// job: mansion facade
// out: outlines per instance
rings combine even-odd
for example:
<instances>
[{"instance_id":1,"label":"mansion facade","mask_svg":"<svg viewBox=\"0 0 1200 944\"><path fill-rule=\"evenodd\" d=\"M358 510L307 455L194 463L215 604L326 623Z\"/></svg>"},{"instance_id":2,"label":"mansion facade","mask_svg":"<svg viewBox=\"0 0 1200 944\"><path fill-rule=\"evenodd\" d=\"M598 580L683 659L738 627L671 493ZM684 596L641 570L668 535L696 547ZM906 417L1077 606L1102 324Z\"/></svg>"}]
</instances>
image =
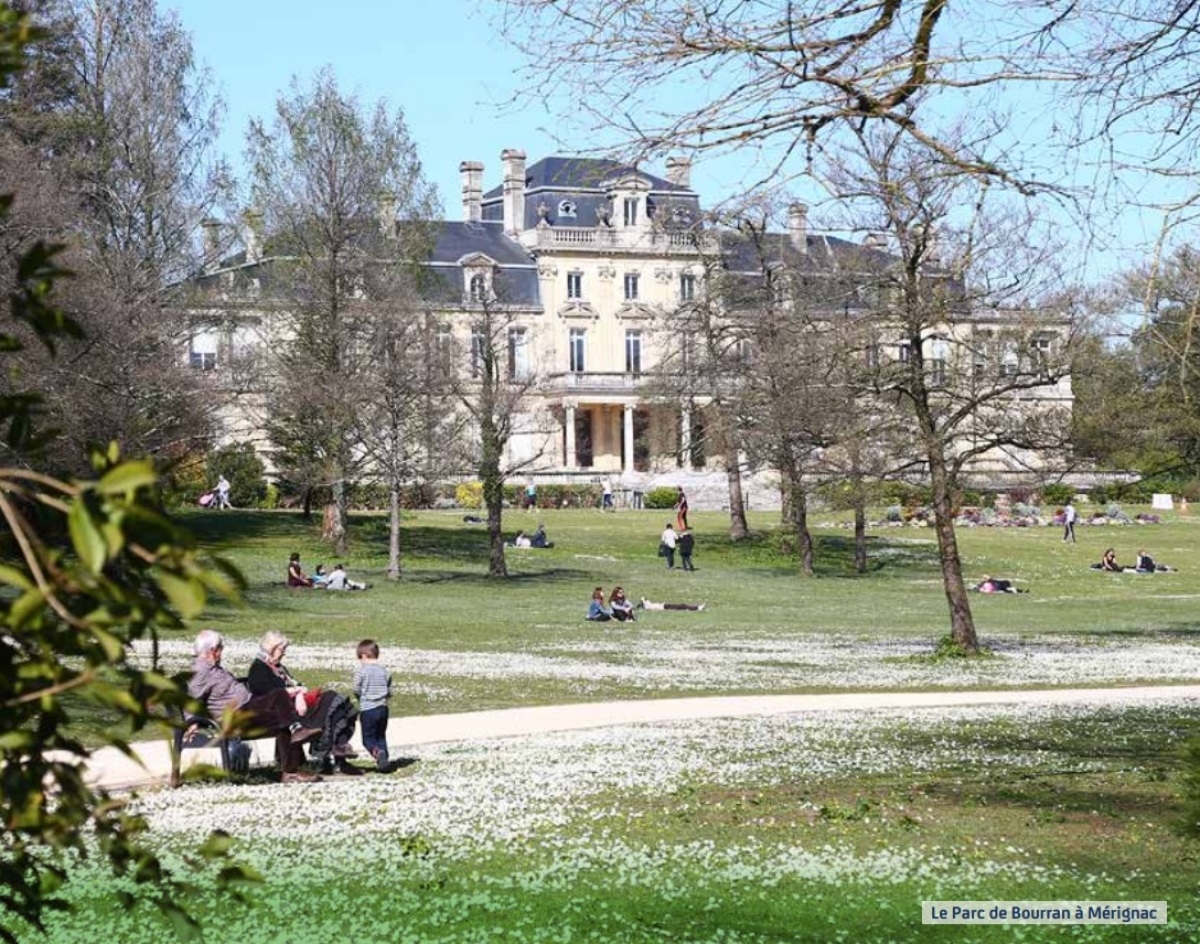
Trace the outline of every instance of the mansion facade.
<instances>
[{"instance_id":1,"label":"mansion facade","mask_svg":"<svg viewBox=\"0 0 1200 944\"><path fill-rule=\"evenodd\" d=\"M531 378L527 412L514 419L507 464L517 475L610 476L634 487L722 468L721 449L709 447L715 426L704 397L670 398L647 383L665 356L662 316L705 297L707 273L715 255L729 272L743 265L749 278L762 263L722 252L719 235L703 230L700 197L691 187L689 160L669 158L662 176L607 160L549 156L529 165L522 150L502 151L500 185L484 190L484 164L467 160L461 164L462 220L437 222L434 248L426 263L443 289L428 305L441 330L453 333L462 351L473 351L472 326L484 304L501 304L507 314L508 376ZM225 291L221 305L199 311L188 359L192 367L222 372L231 353L249 344L268 312L252 298ZM869 239L865 245L810 231L803 205L789 210L787 231L770 234L769 245L780 263L799 264L812 271L836 270L842 257L883 250ZM253 231L245 234L245 249L204 275L213 284L257 286L256 272L270 261ZM254 424L246 410L231 409L225 437L254 440ZM1039 391L1038 399L1070 407L1071 385L1067 377ZM1012 457L1014 467L1028 462L1028 457Z\"/></svg>"}]
</instances>

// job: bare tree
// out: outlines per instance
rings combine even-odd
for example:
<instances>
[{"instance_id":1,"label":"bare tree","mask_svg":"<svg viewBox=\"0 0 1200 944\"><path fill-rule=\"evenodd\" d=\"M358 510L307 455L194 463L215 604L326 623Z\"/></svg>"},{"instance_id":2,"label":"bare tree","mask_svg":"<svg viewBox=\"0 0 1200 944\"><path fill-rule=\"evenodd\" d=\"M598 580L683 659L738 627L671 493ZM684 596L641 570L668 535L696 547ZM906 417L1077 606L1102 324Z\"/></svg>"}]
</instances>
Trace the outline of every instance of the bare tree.
<instances>
[{"instance_id":1,"label":"bare tree","mask_svg":"<svg viewBox=\"0 0 1200 944\"><path fill-rule=\"evenodd\" d=\"M370 451L362 447L362 417L371 411L374 343L393 344L396 332L375 330L389 301L410 295L414 280L407 270L425 257L434 193L424 178L401 112L379 103L368 113L355 98L341 93L331 72L322 72L307 90L294 83L290 92L278 98L273 125L253 121L247 138L253 174L252 203L271 242L263 246L256 215L249 220L248 254L268 253L278 341L270 369L268 432L276 448L279 466L309 488L328 485L334 497L326 512L325 537L338 554L346 550L347 487L366 467ZM403 305L387 315L403 315Z\"/></svg>"},{"instance_id":2,"label":"bare tree","mask_svg":"<svg viewBox=\"0 0 1200 944\"><path fill-rule=\"evenodd\" d=\"M935 527L954 644L969 653L979 648L954 530L954 498L964 474L987 460L1033 471L1067 443L1070 431L1069 371L1077 330L1064 283L1057 280L1052 254L1034 245L1035 221L992 209L987 183L954 167L930 165L927 153L906 146L899 136L868 133L861 134L858 148L834 164L829 181L865 230L885 234L886 244L864 248L852 276L870 296L870 323L881 348L865 363L859 382L882 408L894 409L921 459L931 485Z\"/></svg>"},{"instance_id":3,"label":"bare tree","mask_svg":"<svg viewBox=\"0 0 1200 944\"><path fill-rule=\"evenodd\" d=\"M207 440L216 398L197 375L179 369L190 326L175 300L175 285L198 265L200 253L193 239L197 224L224 197L225 175L211 153L221 111L206 74L194 66L190 43L174 15L161 14L152 0L52 0L35 5L48 32L36 49L34 74L0 104L6 121L2 155L6 178L39 196L7 224L10 250L23 239L45 237L66 243L75 278L64 285L61 301L85 329L87 339L68 343L54 360L34 351L26 369L46 374L47 406L63 435L54 449L59 467L77 467L89 441L119 440L128 450L165 457Z\"/></svg>"},{"instance_id":4,"label":"bare tree","mask_svg":"<svg viewBox=\"0 0 1200 944\"><path fill-rule=\"evenodd\" d=\"M939 133L937 112L921 108L932 99L960 99L964 92L999 84L1063 78L1067 66L1053 48L1038 43L1069 11L1066 4L1008 4L989 14L989 31L973 29L977 8L939 0L886 0L866 4L844 0L795 0L749 4L741 0L714 0L701 4L678 0L506 0L499 28L529 56L529 68L553 108L557 94L568 91L571 111L584 111L601 127L613 128L642 155L675 148L696 152L720 152L752 146L767 154L761 182L772 181L822 135L877 122L920 143L943 161L976 173L1007 178L1014 172L1002 147L969 151Z\"/></svg>"},{"instance_id":5,"label":"bare tree","mask_svg":"<svg viewBox=\"0 0 1200 944\"><path fill-rule=\"evenodd\" d=\"M449 382L455 397L470 422L461 445L467 449L482 484L489 539L488 577L507 578L502 520L505 482L531 465L543 454L546 437L540 429L529 395L538 382L530 351L529 316L538 312L519 303L507 283L502 269L472 280L472 288L464 305L459 294L458 309L466 308L469 318L469 344L454 343L455 353L446 361L450 370ZM511 448L517 436L522 437L524 448L518 451ZM456 287L448 289L453 293L462 291Z\"/></svg>"}]
</instances>

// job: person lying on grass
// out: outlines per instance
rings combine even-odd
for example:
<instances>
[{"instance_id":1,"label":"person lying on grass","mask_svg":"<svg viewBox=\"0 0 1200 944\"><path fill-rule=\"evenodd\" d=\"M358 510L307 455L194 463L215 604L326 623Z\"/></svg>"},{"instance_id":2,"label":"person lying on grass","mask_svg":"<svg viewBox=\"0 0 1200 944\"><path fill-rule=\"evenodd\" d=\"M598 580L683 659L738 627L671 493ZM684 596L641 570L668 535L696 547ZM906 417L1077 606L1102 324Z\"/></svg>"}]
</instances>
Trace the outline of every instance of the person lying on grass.
<instances>
[{"instance_id":1,"label":"person lying on grass","mask_svg":"<svg viewBox=\"0 0 1200 944\"><path fill-rule=\"evenodd\" d=\"M705 611L706 607L706 603L695 604L685 603L660 603L651 601L642 597L638 607L649 611L676 610Z\"/></svg>"},{"instance_id":2,"label":"person lying on grass","mask_svg":"<svg viewBox=\"0 0 1200 944\"><path fill-rule=\"evenodd\" d=\"M984 575L980 583L969 589L974 591L984 593L1028 593L1028 589L1019 589L1015 587L1013 581L1007 579L993 578L988 575Z\"/></svg>"}]
</instances>

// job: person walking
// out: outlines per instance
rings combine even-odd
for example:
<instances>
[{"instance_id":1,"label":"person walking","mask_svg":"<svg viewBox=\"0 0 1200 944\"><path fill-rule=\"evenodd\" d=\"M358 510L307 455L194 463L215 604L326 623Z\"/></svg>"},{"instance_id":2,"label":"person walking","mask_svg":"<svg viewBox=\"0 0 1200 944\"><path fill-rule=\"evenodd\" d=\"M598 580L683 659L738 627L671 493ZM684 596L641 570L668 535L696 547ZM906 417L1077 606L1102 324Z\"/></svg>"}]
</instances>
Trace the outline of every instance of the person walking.
<instances>
[{"instance_id":1,"label":"person walking","mask_svg":"<svg viewBox=\"0 0 1200 944\"><path fill-rule=\"evenodd\" d=\"M230 483L224 475L220 475L215 489L217 498L216 505L217 509L231 509L232 507L229 496L231 487Z\"/></svg>"},{"instance_id":2,"label":"person walking","mask_svg":"<svg viewBox=\"0 0 1200 944\"><path fill-rule=\"evenodd\" d=\"M694 549L694 533L688 528L677 535L677 547L680 553L682 569L686 571L695 571L692 561L692 557Z\"/></svg>"},{"instance_id":3,"label":"person walking","mask_svg":"<svg viewBox=\"0 0 1200 944\"><path fill-rule=\"evenodd\" d=\"M674 569L675 563L674 557L677 544L677 536L670 521L665 527L660 537L659 555L666 558L667 564L667 569Z\"/></svg>"},{"instance_id":4,"label":"person walking","mask_svg":"<svg viewBox=\"0 0 1200 944\"><path fill-rule=\"evenodd\" d=\"M1063 519L1064 523L1063 541L1067 543L1068 539L1072 543L1076 543L1075 530L1075 525L1077 518L1077 512L1072 502L1068 502L1064 509L1064 515Z\"/></svg>"},{"instance_id":5,"label":"person walking","mask_svg":"<svg viewBox=\"0 0 1200 944\"><path fill-rule=\"evenodd\" d=\"M605 478L602 488L602 511L615 510L613 484L611 476Z\"/></svg>"}]
</instances>

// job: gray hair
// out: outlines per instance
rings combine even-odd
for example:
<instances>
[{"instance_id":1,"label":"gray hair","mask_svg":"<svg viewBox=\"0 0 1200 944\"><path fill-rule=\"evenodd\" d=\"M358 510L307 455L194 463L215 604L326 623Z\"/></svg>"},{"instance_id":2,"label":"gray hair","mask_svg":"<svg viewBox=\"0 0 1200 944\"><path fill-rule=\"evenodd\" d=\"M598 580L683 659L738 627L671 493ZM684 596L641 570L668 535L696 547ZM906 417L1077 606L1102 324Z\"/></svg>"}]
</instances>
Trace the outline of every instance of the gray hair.
<instances>
[{"instance_id":1,"label":"gray hair","mask_svg":"<svg viewBox=\"0 0 1200 944\"><path fill-rule=\"evenodd\" d=\"M197 636L194 645L194 651L197 656L203 655L215 649L223 647L224 643L222 635L218 632L214 630L202 630Z\"/></svg>"},{"instance_id":2,"label":"gray hair","mask_svg":"<svg viewBox=\"0 0 1200 944\"><path fill-rule=\"evenodd\" d=\"M263 635L260 644L260 648L265 653L269 653L276 648L281 646L285 648L290 645L291 640L287 636L280 632L275 630L270 630Z\"/></svg>"}]
</instances>

